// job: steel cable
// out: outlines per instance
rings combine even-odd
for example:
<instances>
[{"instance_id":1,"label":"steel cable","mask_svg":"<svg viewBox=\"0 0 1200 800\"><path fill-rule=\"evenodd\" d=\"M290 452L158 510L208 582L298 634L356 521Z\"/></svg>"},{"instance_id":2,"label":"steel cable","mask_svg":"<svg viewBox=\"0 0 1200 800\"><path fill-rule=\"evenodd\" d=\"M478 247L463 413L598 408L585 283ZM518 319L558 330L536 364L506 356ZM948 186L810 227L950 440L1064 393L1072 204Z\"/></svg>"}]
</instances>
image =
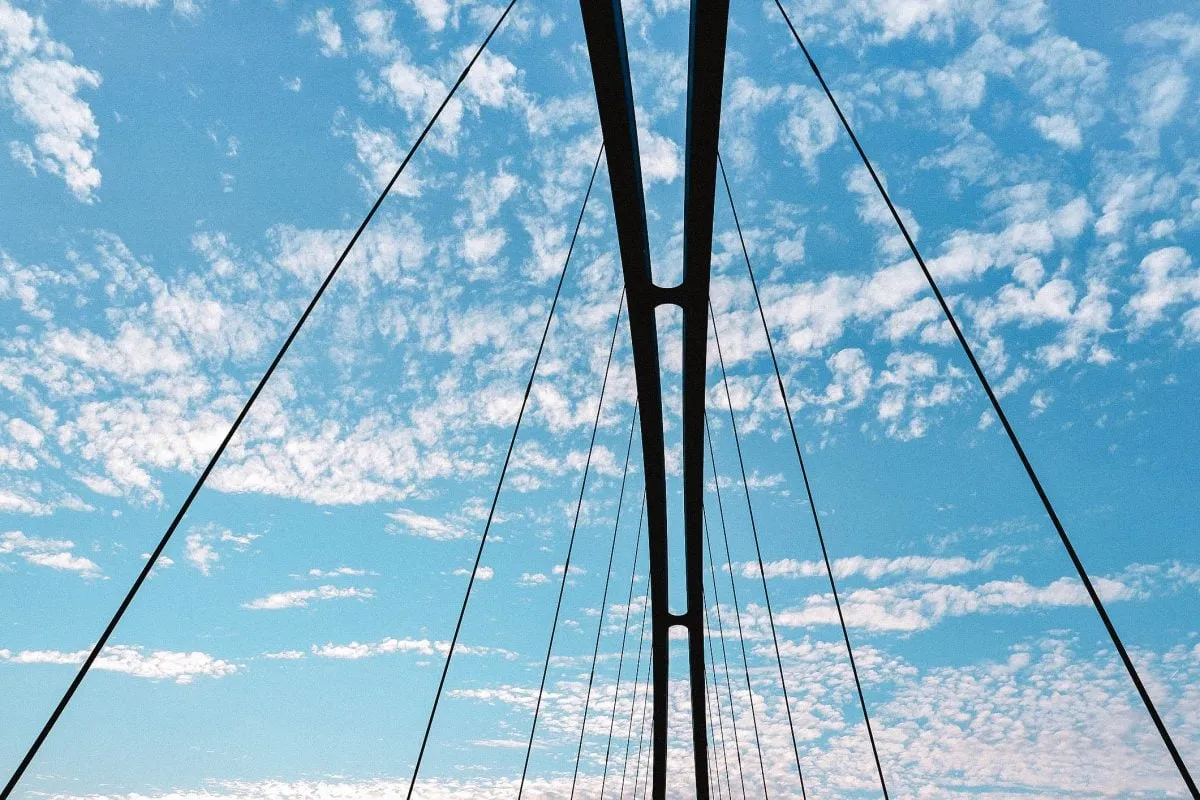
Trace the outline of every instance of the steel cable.
<instances>
[{"instance_id":1,"label":"steel cable","mask_svg":"<svg viewBox=\"0 0 1200 800\"><path fill-rule=\"evenodd\" d=\"M54 727L162 554L193 502L266 385L366 228L454 95L517 1L510 1L431 117L354 233L279 349L195 483L99 638L92 647L66 691L0 793L0 800L7 800Z\"/></svg>"},{"instance_id":2,"label":"steel cable","mask_svg":"<svg viewBox=\"0 0 1200 800\"><path fill-rule=\"evenodd\" d=\"M522 797L546 683L566 586L570 576L571 562L591 464L603 410L603 405L626 294L622 288L614 321L611 339L601 385L599 397L576 505L553 618L532 722L518 790L518 800ZM633 437L631 427L630 442Z\"/></svg>"},{"instance_id":3,"label":"steel cable","mask_svg":"<svg viewBox=\"0 0 1200 800\"><path fill-rule=\"evenodd\" d=\"M801 51L831 104L921 270L970 364L1059 537L1124 666L1189 792L1195 800L1200 800L1200 791L1158 711L1078 554L1021 443L950 307L866 153L827 83L780 1L774 0Z\"/></svg>"},{"instance_id":4,"label":"steel cable","mask_svg":"<svg viewBox=\"0 0 1200 800\"><path fill-rule=\"evenodd\" d=\"M572 237L534 360L505 457L477 551L446 658L443 667L414 768L413 776L406 794L406 800L411 799L427 747L432 727L440 701L481 560L494 518L499 497L509 465L534 381L570 262L603 153L603 143L598 152Z\"/></svg>"},{"instance_id":5,"label":"steel cable","mask_svg":"<svg viewBox=\"0 0 1200 800\"><path fill-rule=\"evenodd\" d=\"M841 601L820 520L816 508L810 481L793 419L787 394L754 273L749 256L723 161L718 153L718 162L753 291L760 319L766 339L777 383L799 465L815 529L827 574L843 637L883 796L887 800L889 795L870 716L855 658Z\"/></svg>"}]
</instances>

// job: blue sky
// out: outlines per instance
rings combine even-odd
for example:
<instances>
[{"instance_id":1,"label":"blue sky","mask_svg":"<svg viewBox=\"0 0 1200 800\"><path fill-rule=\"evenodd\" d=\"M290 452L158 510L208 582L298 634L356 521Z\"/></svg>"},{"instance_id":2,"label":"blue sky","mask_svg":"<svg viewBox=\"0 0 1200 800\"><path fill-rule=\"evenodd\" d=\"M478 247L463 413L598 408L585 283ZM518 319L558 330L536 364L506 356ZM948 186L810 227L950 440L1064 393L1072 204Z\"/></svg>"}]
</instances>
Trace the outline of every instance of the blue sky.
<instances>
[{"instance_id":1,"label":"blue sky","mask_svg":"<svg viewBox=\"0 0 1200 800\"><path fill-rule=\"evenodd\" d=\"M311 319L22 785L21 796L291 799L392 797L405 789L480 531L600 138L577 5L520 1ZM480 2L234 3L219 0L0 1L0 453L0 765L16 764L316 285L501 8ZM962 320L1188 761L1200 769L1200 548L1196 454L1200 449L1200 238L1200 19L1190 5L973 0L820 0L788 5ZM732 4L721 144L802 437L893 795L908 798L1184 797L1184 790L947 326L771 3ZM621 282L606 174L601 166L486 553L416 796L506 798L515 792ZM878 797L861 718L729 210L718 198L713 291L811 797ZM566 797L611 538L634 388L625 328L621 327L526 796ZM657 282L680 276L687 4L660 0L625 3ZM724 618L736 579L772 796L799 796L719 371L709 370L710 400L733 558L719 563ZM585 791L598 792L636 534L636 436L584 753ZM687 792L686 690L672 685L672 792ZM669 442L677 435L678 326L662 318ZM616 716L621 748L629 712L640 719L627 661ZM646 561L637 563L629 639L636 644ZM744 727L750 699L735 667L734 698Z\"/></svg>"}]
</instances>

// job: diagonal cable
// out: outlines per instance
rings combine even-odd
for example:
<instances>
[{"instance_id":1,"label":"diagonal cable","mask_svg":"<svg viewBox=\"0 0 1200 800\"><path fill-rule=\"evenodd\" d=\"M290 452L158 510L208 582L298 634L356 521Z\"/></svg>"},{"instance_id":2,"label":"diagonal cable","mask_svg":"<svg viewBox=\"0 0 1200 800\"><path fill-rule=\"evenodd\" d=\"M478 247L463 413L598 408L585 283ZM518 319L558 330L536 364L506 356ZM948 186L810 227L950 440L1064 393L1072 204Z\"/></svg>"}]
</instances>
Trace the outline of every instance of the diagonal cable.
<instances>
[{"instance_id":1,"label":"diagonal cable","mask_svg":"<svg viewBox=\"0 0 1200 800\"><path fill-rule=\"evenodd\" d=\"M631 797L636 800L638 796L637 792L640 779L642 759L644 744L647 710L650 705L650 676L652 675L653 655L652 650L648 662L646 684L646 689L643 693L643 699L638 748L635 758L635 773Z\"/></svg>"},{"instance_id":2,"label":"diagonal cable","mask_svg":"<svg viewBox=\"0 0 1200 800\"><path fill-rule=\"evenodd\" d=\"M494 517L498 501L530 394L561 292L572 253L576 243L604 149L603 143L598 152L574 231L564 262L528 380L485 524L456 623L422 739L406 798L411 799L427 747L434 719L436 715L478 570Z\"/></svg>"},{"instance_id":3,"label":"diagonal cable","mask_svg":"<svg viewBox=\"0 0 1200 800\"><path fill-rule=\"evenodd\" d=\"M733 796L733 791L730 778L730 772L727 748L727 741L723 721L720 693L720 683L717 676L715 655L715 651L712 642L713 637L709 634L706 638L709 655L709 660L716 714L720 736L720 748L726 782L728 797L732 800ZM711 617L706 603L705 608L705 625L711 635L712 628Z\"/></svg>"},{"instance_id":4,"label":"diagonal cable","mask_svg":"<svg viewBox=\"0 0 1200 800\"><path fill-rule=\"evenodd\" d=\"M604 400L625 299L625 291L622 287L614 321L611 339L600 390L599 397L576 505L553 618L532 722L517 795L518 800L522 797L542 703L549 668L566 586L570 575L571 561L593 455L602 413ZM629 440L632 441L632 426Z\"/></svg>"},{"instance_id":5,"label":"diagonal cable","mask_svg":"<svg viewBox=\"0 0 1200 800\"><path fill-rule=\"evenodd\" d=\"M0 793L0 800L7 800L63 713L163 552L200 491L280 363L359 239L442 113L517 1L510 1L417 138L327 274L252 392L198 478L101 635L93 646L64 694Z\"/></svg>"},{"instance_id":6,"label":"diagonal cable","mask_svg":"<svg viewBox=\"0 0 1200 800\"><path fill-rule=\"evenodd\" d=\"M634 679L634 688L631 701L629 721L626 734L626 743L621 774L621 780L618 798L623 798L631 740L633 721L637 707L638 691L641 684L639 680L643 649L645 642L645 631L647 615L649 604L649 594L647 590L643 605L643 612L639 632L639 642ZM640 539L641 526L639 522L638 534ZM649 672L647 672L647 681L649 678Z\"/></svg>"},{"instance_id":7,"label":"diagonal cable","mask_svg":"<svg viewBox=\"0 0 1200 800\"><path fill-rule=\"evenodd\" d=\"M723 507L723 502L719 486L720 474L717 468L711 428L706 410L705 415L706 435L720 520L726 555L726 560L729 566L730 582L736 624L747 688L755 743L763 786L764 798L769 798L769 791L765 771L765 763L762 750L761 738L757 721L756 705L748 665L748 659L742 622L727 528Z\"/></svg>"},{"instance_id":8,"label":"diagonal cable","mask_svg":"<svg viewBox=\"0 0 1200 800\"><path fill-rule=\"evenodd\" d=\"M572 778L570 800L574 799L578 778L584 740L601 639L607 608L607 599L611 581L613 565L630 459L634 431L639 407L635 403L631 421L615 518L612 541L606 572L599 617L585 698L583 717ZM635 534L634 570L636 569L637 557L640 546L640 532L641 524L640 519ZM641 508L644 514L644 495Z\"/></svg>"},{"instance_id":9,"label":"diagonal cable","mask_svg":"<svg viewBox=\"0 0 1200 800\"><path fill-rule=\"evenodd\" d=\"M619 656L617 677L611 714L602 777L601 787L599 796L603 798L607 777L612 746L612 741L616 715L619 700L629 621L636 580L636 554L634 568L631 573ZM649 580L647 586L644 598L644 612L649 603ZM639 518L639 532L641 528L641 522ZM640 545L641 538L639 534L638 541ZM643 513L645 500L643 496ZM641 645L639 641L639 650Z\"/></svg>"},{"instance_id":10,"label":"diagonal cable","mask_svg":"<svg viewBox=\"0 0 1200 800\"><path fill-rule=\"evenodd\" d=\"M1200 800L1200 791L1158 711L1078 554L1018 437L952 311L871 162L815 62L780 1L775 1L792 35L831 104L905 240L952 329L988 399L1059 537L1141 699L1190 794L1196 800Z\"/></svg>"},{"instance_id":11,"label":"diagonal cable","mask_svg":"<svg viewBox=\"0 0 1200 800\"><path fill-rule=\"evenodd\" d=\"M715 797L719 800L724 800L721 789L720 778L714 759L717 745L711 715L706 714L706 723L708 738L707 755L708 759L709 797ZM705 684L706 701L707 703L708 685L707 673L703 673Z\"/></svg>"},{"instance_id":12,"label":"diagonal cable","mask_svg":"<svg viewBox=\"0 0 1200 800\"><path fill-rule=\"evenodd\" d=\"M710 627L708 621L707 604L704 604L706 636L709 652L709 664L713 682L709 684L709 674L705 674L706 703L711 701L707 697L709 688L712 688L712 707L715 711L718 722L721 718L720 701L716 680L715 665L711 643ZM723 794L720 781L721 771L717 769L720 765L717 760L718 744L716 728L713 722L713 714L709 713L707 717L710 738L712 743L710 755L711 759L710 772L715 778L716 794L719 800L723 800ZM720 752L724 759L726 786L732 800L732 789L729 783L728 762L724 747L723 737L720 743Z\"/></svg>"},{"instance_id":13,"label":"diagonal cable","mask_svg":"<svg viewBox=\"0 0 1200 800\"><path fill-rule=\"evenodd\" d=\"M738 774L743 800L747 797L744 772L742 764L740 742L737 726L737 716L733 698L731 675L729 667L720 603L719 587L716 577L706 507L704 513L705 540L708 556L708 564L711 581L713 586L714 606L717 618L718 634L721 644L722 658L724 669L727 698L729 702L735 748L736 763L738 768ZM709 638L710 659L713 664L715 682L715 660L710 636ZM711 627L708 616L706 607L706 623ZM732 798L732 788L729 794Z\"/></svg>"},{"instance_id":14,"label":"diagonal cable","mask_svg":"<svg viewBox=\"0 0 1200 800\"><path fill-rule=\"evenodd\" d=\"M737 454L744 492L748 508L749 520L766 604L766 608L789 726L789 730L803 798L807 797L794 726L787 686L769 592L766 579L762 554L739 435L726 371L721 348L716 317L710 301L710 315L713 325L713 331L734 440Z\"/></svg>"},{"instance_id":15,"label":"diagonal cable","mask_svg":"<svg viewBox=\"0 0 1200 800\"><path fill-rule=\"evenodd\" d=\"M752 266L723 162L718 153L718 162L753 290L760 319L767 342L776 379L799 465L817 537L827 573L857 692L883 796L887 800L889 795L876 741L842 606L831 562L816 507L810 482L791 411L787 394Z\"/></svg>"}]
</instances>

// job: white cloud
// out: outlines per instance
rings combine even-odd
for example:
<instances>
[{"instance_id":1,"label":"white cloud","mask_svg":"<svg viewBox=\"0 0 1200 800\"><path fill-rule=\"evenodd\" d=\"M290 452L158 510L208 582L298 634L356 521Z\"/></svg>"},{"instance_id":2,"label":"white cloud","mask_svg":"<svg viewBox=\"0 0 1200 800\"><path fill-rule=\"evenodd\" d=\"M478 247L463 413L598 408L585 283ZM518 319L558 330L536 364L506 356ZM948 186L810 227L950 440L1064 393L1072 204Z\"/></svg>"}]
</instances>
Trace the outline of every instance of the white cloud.
<instances>
[{"instance_id":1,"label":"white cloud","mask_svg":"<svg viewBox=\"0 0 1200 800\"><path fill-rule=\"evenodd\" d=\"M331 585L324 585L311 589L292 590L272 594L243 603L241 607L252 610L280 610L309 607L310 602L338 599L351 599L366 600L374 598L375 590L368 588L348 587L342 588Z\"/></svg>"},{"instance_id":2,"label":"white cloud","mask_svg":"<svg viewBox=\"0 0 1200 800\"><path fill-rule=\"evenodd\" d=\"M85 578L101 577L103 573L99 566L88 558L76 555L72 551L75 545L73 541L31 537L19 531L10 531L0 535L0 555L15 555L30 564L60 571L74 572Z\"/></svg>"},{"instance_id":3,"label":"white cloud","mask_svg":"<svg viewBox=\"0 0 1200 800\"><path fill-rule=\"evenodd\" d=\"M345 54L342 32L333 15L333 8L324 7L316 10L313 15L302 18L299 24L299 33L304 34L314 33L321 45L320 52L327 57L333 57Z\"/></svg>"},{"instance_id":4,"label":"white cloud","mask_svg":"<svg viewBox=\"0 0 1200 800\"><path fill-rule=\"evenodd\" d=\"M796 87L788 93L788 98L793 101L794 107L780 131L779 136L782 144L797 155L811 176L817 175L817 158L836 143L840 128L840 124L828 101L822 93L814 89Z\"/></svg>"},{"instance_id":5,"label":"white cloud","mask_svg":"<svg viewBox=\"0 0 1200 800\"><path fill-rule=\"evenodd\" d=\"M322 578L328 578L358 576L362 576L367 574L367 570L352 568L347 566L343 566L330 570L324 570L316 568L310 569L307 574L309 577Z\"/></svg>"},{"instance_id":6,"label":"white cloud","mask_svg":"<svg viewBox=\"0 0 1200 800\"><path fill-rule=\"evenodd\" d=\"M643 181L647 187L659 182L670 184L683 175L683 166L681 149L672 139L639 126L638 138Z\"/></svg>"},{"instance_id":7,"label":"white cloud","mask_svg":"<svg viewBox=\"0 0 1200 800\"><path fill-rule=\"evenodd\" d=\"M951 64L951 68L932 70L927 74L926 79L937 95L942 106L947 109L976 109L983 103L987 82L987 74L977 69L957 69Z\"/></svg>"},{"instance_id":8,"label":"white cloud","mask_svg":"<svg viewBox=\"0 0 1200 800\"><path fill-rule=\"evenodd\" d=\"M298 650L283 650L263 653L262 657L269 660L299 660L305 658L305 652Z\"/></svg>"},{"instance_id":9,"label":"white cloud","mask_svg":"<svg viewBox=\"0 0 1200 800\"><path fill-rule=\"evenodd\" d=\"M451 10L450 4L444 0L412 0L412 4L425 22L429 30L433 32L439 32L444 29Z\"/></svg>"},{"instance_id":10,"label":"white cloud","mask_svg":"<svg viewBox=\"0 0 1200 800\"><path fill-rule=\"evenodd\" d=\"M880 373L877 381L884 393L877 406L877 418L886 425L887 435L902 440L918 438L924 435L928 428L928 414L930 409L949 404L964 392L965 377L961 370L951 365L940 367L935 356L921 352L892 352L886 359L888 368Z\"/></svg>"},{"instance_id":11,"label":"white cloud","mask_svg":"<svg viewBox=\"0 0 1200 800\"><path fill-rule=\"evenodd\" d=\"M340 660L354 660L398 653L415 653L422 656L445 655L449 652L449 642L421 639L388 637L378 641L366 643L352 642L345 644L312 645L311 651L314 656ZM516 654L511 651L499 648L460 644L455 649L456 655L498 655L508 660L515 660Z\"/></svg>"},{"instance_id":12,"label":"white cloud","mask_svg":"<svg viewBox=\"0 0 1200 800\"><path fill-rule=\"evenodd\" d=\"M858 348L846 348L834 353L826 362L831 374L830 382L821 394L807 392L803 394L804 401L828 407L827 411L823 418L828 423L838 418L846 410L855 408L863 403L872 384L873 371L866 359L864 352Z\"/></svg>"},{"instance_id":13,"label":"white cloud","mask_svg":"<svg viewBox=\"0 0 1200 800\"><path fill-rule=\"evenodd\" d=\"M234 674L240 667L233 663L199 651L185 652L158 650L147 652L140 646L114 645L106 648L93 663L93 669L120 673L152 680L172 680L178 684L189 684L197 677L219 678ZM52 650L25 650L13 653L8 650L0 650L0 661L17 664L81 665L87 654L87 650L68 652Z\"/></svg>"},{"instance_id":14,"label":"white cloud","mask_svg":"<svg viewBox=\"0 0 1200 800\"><path fill-rule=\"evenodd\" d=\"M491 261L501 250L508 240L506 232L499 228L464 233L463 252L466 261L477 265Z\"/></svg>"},{"instance_id":15,"label":"white cloud","mask_svg":"<svg viewBox=\"0 0 1200 800\"><path fill-rule=\"evenodd\" d=\"M420 514L410 510L401 508L386 515L398 524L389 527L389 532L396 533L401 533L442 541L461 539L470 535L470 531L458 525L445 520Z\"/></svg>"},{"instance_id":16,"label":"white cloud","mask_svg":"<svg viewBox=\"0 0 1200 800\"><path fill-rule=\"evenodd\" d=\"M207 535L201 532L196 532L188 535L185 540L185 559L204 575L209 576L213 567L220 558L219 554L209 541Z\"/></svg>"},{"instance_id":17,"label":"white cloud","mask_svg":"<svg viewBox=\"0 0 1200 800\"><path fill-rule=\"evenodd\" d=\"M1136 109L1132 127L1127 135L1140 149L1152 156L1158 153L1160 130L1173 121L1184 106L1191 86L1190 79L1178 62L1171 60L1156 63L1132 78L1132 90Z\"/></svg>"},{"instance_id":18,"label":"white cloud","mask_svg":"<svg viewBox=\"0 0 1200 800\"><path fill-rule=\"evenodd\" d=\"M427 639L398 639L389 637L377 642L367 643L351 642L347 644L338 644L312 645L311 652L318 657L345 660L353 660L396 653L415 653L429 657L436 653L434 643Z\"/></svg>"},{"instance_id":19,"label":"white cloud","mask_svg":"<svg viewBox=\"0 0 1200 800\"><path fill-rule=\"evenodd\" d=\"M120 7L147 10L156 8L161 4L161 0L89 0L92 4L105 9L116 8Z\"/></svg>"},{"instance_id":20,"label":"white cloud","mask_svg":"<svg viewBox=\"0 0 1200 800\"><path fill-rule=\"evenodd\" d=\"M364 292L380 284L395 284L404 273L414 271L423 264L427 251L422 226L409 215L376 220L369 236L363 237L347 260L339 280ZM274 252L274 261L285 271L303 279L308 285L315 286L324 278L351 237L353 230L300 228L285 223L268 228L267 236Z\"/></svg>"},{"instance_id":21,"label":"white cloud","mask_svg":"<svg viewBox=\"0 0 1200 800\"><path fill-rule=\"evenodd\" d=\"M464 83L464 87L468 92L481 106L497 109L505 108L513 104L522 104L525 100L524 92L519 87L521 76L520 70L510 61L501 54L485 50L481 55ZM460 63L465 64L468 59L466 54L471 51L463 50L460 56Z\"/></svg>"},{"instance_id":22,"label":"white cloud","mask_svg":"<svg viewBox=\"0 0 1200 800\"><path fill-rule=\"evenodd\" d=\"M364 187L373 194L381 191L389 182L402 162L406 153L399 145L393 132L385 128L374 129L366 125L362 120L358 120L352 130L348 132L355 146L356 156L365 171L362 176ZM422 193L422 183L414 174L414 170L411 164L393 185L391 191L404 197L419 197ZM347 133L339 127L334 130L341 135Z\"/></svg>"},{"instance_id":23,"label":"white cloud","mask_svg":"<svg viewBox=\"0 0 1200 800\"><path fill-rule=\"evenodd\" d=\"M247 552L257 539L261 538L261 534L249 533L237 534L230 530L210 524L203 527L194 529L185 537L184 554L185 560L207 577L222 559L222 551Z\"/></svg>"},{"instance_id":24,"label":"white cloud","mask_svg":"<svg viewBox=\"0 0 1200 800\"><path fill-rule=\"evenodd\" d=\"M99 128L90 107L79 95L81 89L99 87L102 78L98 72L74 64L71 49L51 38L44 20L13 6L6 0L0 0L0 103L11 106L15 119L33 130L33 146L18 142L10 142L10 152L19 163L30 169L39 168L62 178L74 196L82 202L93 202L101 181L101 173L95 165L95 143L99 136Z\"/></svg>"},{"instance_id":25,"label":"white cloud","mask_svg":"<svg viewBox=\"0 0 1200 800\"><path fill-rule=\"evenodd\" d=\"M1078 150L1082 144L1082 134L1078 124L1071 116L1062 114L1054 115L1038 115L1034 117L1033 124L1036 130L1047 140L1066 150Z\"/></svg>"},{"instance_id":26,"label":"white cloud","mask_svg":"<svg viewBox=\"0 0 1200 800\"><path fill-rule=\"evenodd\" d=\"M475 572L476 581L489 581L493 579L495 573L493 568L489 566L480 566ZM461 568L453 571L453 574L457 576L470 576L471 570Z\"/></svg>"},{"instance_id":27,"label":"white cloud","mask_svg":"<svg viewBox=\"0 0 1200 800\"><path fill-rule=\"evenodd\" d=\"M974 587L922 582L909 582L879 588L859 589L840 595L848 626L878 631L907 632L926 630L948 617L1028 609L1091 605L1091 600L1076 577L1063 577L1044 586L1031 584L1021 578L991 581ZM798 608L786 608L776 613L774 622L781 627L805 627L838 624L836 609L831 595L813 595ZM1094 585L1106 603L1137 598L1142 592L1128 582L1106 578L1093 578ZM743 618L765 613L752 607L752 611L743 611Z\"/></svg>"},{"instance_id":28,"label":"white cloud","mask_svg":"<svg viewBox=\"0 0 1200 800\"><path fill-rule=\"evenodd\" d=\"M140 10L152 10L162 6L162 0L88 0L91 4L106 10L117 8L128 8ZM197 17L202 9L202 0L173 0L172 9L174 13L182 17L191 18Z\"/></svg>"},{"instance_id":29,"label":"white cloud","mask_svg":"<svg viewBox=\"0 0 1200 800\"><path fill-rule=\"evenodd\" d=\"M997 562L1001 555L999 551L993 551L976 560L964 557L902 556L889 558L858 556L838 558L833 561L834 575L839 579L860 575L871 581L876 581L886 576L908 574L937 579L966 574L970 572L990 570ZM824 576L826 572L822 561L801 561L789 558L765 563L764 570L767 578L795 578ZM757 577L759 573L757 562L747 562L740 565L740 572L745 577Z\"/></svg>"},{"instance_id":30,"label":"white cloud","mask_svg":"<svg viewBox=\"0 0 1200 800\"><path fill-rule=\"evenodd\" d=\"M1162 759L1160 741L1154 736L1118 662L1106 653L1092 655L1093 643L1043 637L1020 642L965 666L921 666L868 646L857 647L859 666L869 689L881 757L890 781L917 796L947 800L1012 800L1019 797L1058 798L1087 794L1091 784L1122 797L1167 797L1179 792L1178 777ZM782 642L796 728L807 736L801 744L810 794L822 797L853 797L878 791L863 727L847 708L857 704L842 645L805 639ZM308 779L295 781L221 782L201 788L112 796L109 800L380 800L405 793L408 777L400 779ZM779 795L796 785L788 726L771 669L752 673L757 725L768 779ZM1178 645L1163 652L1139 651L1134 655L1145 674L1155 676L1163 706L1178 709L1171 723L1192 732L1199 721L1191 703L1200 674L1200 650ZM586 685L574 678L550 683L544 696L539 727L548 736L578 736ZM514 777L430 778L422 780L421 793L432 800L506 800L517 790ZM506 709L526 723L538 697L534 687L501 683L451 691L456 701ZM687 683L674 679L668 687L672 758L687 764ZM593 693L588 740L604 741L615 691L612 683L599 679ZM647 686L639 680L637 704L624 685L617 706L617 730L640 719ZM532 777L525 790L537 797L566 797L571 790L570 776ZM584 770L576 789L585 796L598 796L603 748L584 753L596 759L597 771ZM510 747L510 738L473 730L459 740L460 747ZM668 770L669 797L695 796L688 769ZM732 690L739 723L749 725L749 692L735 683ZM396 640L392 651L429 655L423 640ZM345 658L364 658L384 643L346 645ZM755 745L742 738L746 769L757 769ZM731 735L728 703L722 694L724 733ZM636 766L645 776L646 760Z\"/></svg>"},{"instance_id":31,"label":"white cloud","mask_svg":"<svg viewBox=\"0 0 1200 800\"><path fill-rule=\"evenodd\" d=\"M1141 285L1140 290L1131 297L1124 312L1132 317L1135 330L1141 330L1164 318L1166 309L1178 303L1200 301L1200 272L1192 268L1192 256L1181 247L1166 247L1151 252L1142 259L1138 267L1138 279Z\"/></svg>"}]
</instances>

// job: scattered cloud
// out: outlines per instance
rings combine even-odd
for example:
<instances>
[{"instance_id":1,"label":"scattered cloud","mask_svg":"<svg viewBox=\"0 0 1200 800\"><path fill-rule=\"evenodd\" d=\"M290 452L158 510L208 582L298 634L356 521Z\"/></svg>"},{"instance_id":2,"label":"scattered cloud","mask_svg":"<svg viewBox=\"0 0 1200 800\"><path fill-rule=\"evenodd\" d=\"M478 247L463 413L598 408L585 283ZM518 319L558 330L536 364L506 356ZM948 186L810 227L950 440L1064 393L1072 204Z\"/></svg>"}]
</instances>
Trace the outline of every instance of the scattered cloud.
<instances>
[{"instance_id":1,"label":"scattered cloud","mask_svg":"<svg viewBox=\"0 0 1200 800\"><path fill-rule=\"evenodd\" d=\"M73 552L75 545L73 541L32 537L19 531L10 531L0 535L0 556L12 555L23 559L26 563L59 571L73 572L84 578L97 578L103 575L102 571L96 563L85 557L77 555Z\"/></svg>"},{"instance_id":2,"label":"scattered cloud","mask_svg":"<svg viewBox=\"0 0 1200 800\"><path fill-rule=\"evenodd\" d=\"M445 520L425 515L406 509L400 509L386 514L395 524L388 527L391 533L401 533L441 541L447 541L461 539L471 535L470 531L459 525Z\"/></svg>"},{"instance_id":3,"label":"scattered cloud","mask_svg":"<svg viewBox=\"0 0 1200 800\"><path fill-rule=\"evenodd\" d=\"M146 651L142 646L111 645L102 652L93 664L93 669L121 673L135 677L153 680L171 680L178 684L190 684L198 677L219 678L234 674L241 669L239 665L198 651L186 652L163 650ZM15 664L31 664L80 665L88 654L88 650L69 652L50 650L24 650L17 652L0 649L0 662Z\"/></svg>"},{"instance_id":4,"label":"scattered cloud","mask_svg":"<svg viewBox=\"0 0 1200 800\"><path fill-rule=\"evenodd\" d=\"M100 130L90 106L80 95L81 91L98 87L102 81L100 73L74 63L72 50L52 37L43 18L34 16L4 0L0 0L0 104L11 107L16 122L33 133L32 144L15 140L10 143L10 152L16 161L35 173L40 169L62 178L75 198L86 203L95 202L95 193L101 183L101 173L94 163Z\"/></svg>"},{"instance_id":5,"label":"scattered cloud","mask_svg":"<svg viewBox=\"0 0 1200 800\"><path fill-rule=\"evenodd\" d=\"M423 639L389 637L375 642L365 643L353 642L346 644L338 644L312 645L311 652L315 657L343 660L354 660L398 653L414 653L422 656L447 655L450 643ZM499 648L458 644L455 651L458 655L497 655L507 660L514 660L518 655L511 651Z\"/></svg>"},{"instance_id":6,"label":"scattered cloud","mask_svg":"<svg viewBox=\"0 0 1200 800\"><path fill-rule=\"evenodd\" d=\"M345 55L345 50L341 28L334 19L334 13L332 8L325 7L317 9L312 15L301 18L298 31L302 34L314 34L320 44L320 53L327 57L333 57Z\"/></svg>"},{"instance_id":7,"label":"scattered cloud","mask_svg":"<svg viewBox=\"0 0 1200 800\"><path fill-rule=\"evenodd\" d=\"M330 585L324 585L311 589L291 590L272 594L243 603L241 607L252 610L283 610L295 608L307 608L313 601L324 601L336 599L350 599L367 600L375 598L375 590L368 588L347 587L343 588Z\"/></svg>"},{"instance_id":8,"label":"scattered cloud","mask_svg":"<svg viewBox=\"0 0 1200 800\"><path fill-rule=\"evenodd\" d=\"M877 581L885 577L900 575L914 575L934 579L939 579L992 569L1002 557L1002 552L994 549L977 560L961 556L942 557L930 556L902 556L889 558L858 556L833 559L834 577L840 579L860 575L870 581ZM764 571L767 578L797 578L820 577L826 574L824 563L820 561L800 561L793 559L783 559L764 563ZM748 578L757 577L759 573L757 562L746 562L736 566L741 574Z\"/></svg>"}]
</instances>

